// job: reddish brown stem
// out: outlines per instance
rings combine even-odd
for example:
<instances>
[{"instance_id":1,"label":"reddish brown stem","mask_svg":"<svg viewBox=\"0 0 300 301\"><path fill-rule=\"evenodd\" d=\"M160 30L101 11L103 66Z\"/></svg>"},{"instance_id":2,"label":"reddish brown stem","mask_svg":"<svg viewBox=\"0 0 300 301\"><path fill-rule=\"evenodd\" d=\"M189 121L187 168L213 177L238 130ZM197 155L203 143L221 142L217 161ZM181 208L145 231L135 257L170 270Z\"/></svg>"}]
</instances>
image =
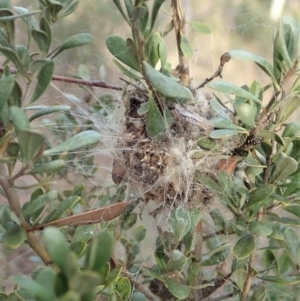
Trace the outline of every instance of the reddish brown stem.
<instances>
[{"instance_id":1,"label":"reddish brown stem","mask_svg":"<svg viewBox=\"0 0 300 301\"><path fill-rule=\"evenodd\" d=\"M58 81L68 83L74 83L74 84L90 86L103 88L115 90L122 90L122 87L117 86L109 84L104 81L98 80L87 80L72 78L62 76L58 76L54 75L52 78L53 81ZM10 72L13 74L17 73L17 70L11 67ZM2 72L3 74L4 68L5 67L0 67L0 72Z\"/></svg>"}]
</instances>

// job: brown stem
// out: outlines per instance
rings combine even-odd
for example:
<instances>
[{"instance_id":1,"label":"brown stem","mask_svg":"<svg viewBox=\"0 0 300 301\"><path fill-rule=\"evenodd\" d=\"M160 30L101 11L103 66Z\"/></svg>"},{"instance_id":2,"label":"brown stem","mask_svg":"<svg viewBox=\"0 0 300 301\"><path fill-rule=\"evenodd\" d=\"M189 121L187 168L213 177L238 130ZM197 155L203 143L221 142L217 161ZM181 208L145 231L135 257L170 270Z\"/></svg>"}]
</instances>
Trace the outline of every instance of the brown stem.
<instances>
[{"instance_id":1,"label":"brown stem","mask_svg":"<svg viewBox=\"0 0 300 301\"><path fill-rule=\"evenodd\" d=\"M115 90L122 90L122 87L117 86L109 84L104 81L96 80L87 80L72 78L62 76L58 76L54 75L52 78L53 81L65 82L66 83L72 83L80 85L90 86L103 88ZM11 68L10 71L12 74L16 74L17 73L17 69ZM0 67L0 72L3 73L4 69L4 67Z\"/></svg>"},{"instance_id":2,"label":"brown stem","mask_svg":"<svg viewBox=\"0 0 300 301\"><path fill-rule=\"evenodd\" d=\"M176 36L176 41L179 60L179 64L176 69L179 71L180 77L181 82L185 85L189 85L190 83L189 67L188 60L185 56L181 48L181 41L183 34L184 36L185 28L185 23L186 23L184 14L181 5L180 0L172 0L173 16L174 27Z\"/></svg>"},{"instance_id":3,"label":"brown stem","mask_svg":"<svg viewBox=\"0 0 300 301\"><path fill-rule=\"evenodd\" d=\"M222 295L215 298L210 298L202 300L204 301L219 301L227 299L232 297L236 294L234 293L227 293L229 294Z\"/></svg>"},{"instance_id":4,"label":"brown stem","mask_svg":"<svg viewBox=\"0 0 300 301\"><path fill-rule=\"evenodd\" d=\"M222 73L224 65L228 62L231 58L230 54L227 52L223 54L220 59L220 63L218 68L214 74L209 78L206 78L206 80L194 89L191 91L195 92L199 89L204 87L207 83L211 81L215 78L218 77L222 78Z\"/></svg>"},{"instance_id":5,"label":"brown stem","mask_svg":"<svg viewBox=\"0 0 300 301\"><path fill-rule=\"evenodd\" d=\"M4 166L2 163L0 166L0 184L4 192L9 204L11 211L13 211L19 219L21 227L26 231L27 235L27 239L32 249L36 252L43 262L47 265L51 264L52 261L49 255L42 245L33 233L27 231L31 228L22 214L21 208L20 204L19 199L12 186L12 183L8 180L8 176Z\"/></svg>"},{"instance_id":6,"label":"brown stem","mask_svg":"<svg viewBox=\"0 0 300 301\"><path fill-rule=\"evenodd\" d=\"M202 240L205 241L211 238L214 238L219 235L231 235L236 233L234 231L230 232L223 231L225 230L223 229L222 229L216 232L212 233L211 233L203 237Z\"/></svg>"},{"instance_id":7,"label":"brown stem","mask_svg":"<svg viewBox=\"0 0 300 301\"><path fill-rule=\"evenodd\" d=\"M242 294L242 301L246 301L248 300L248 296L251 288L253 276L253 271L252 267L255 259L255 249L251 255L250 255L248 263L248 271L246 280ZM262 207L257 214L256 220L258 221L258 222L262 220L264 212Z\"/></svg>"}]
</instances>

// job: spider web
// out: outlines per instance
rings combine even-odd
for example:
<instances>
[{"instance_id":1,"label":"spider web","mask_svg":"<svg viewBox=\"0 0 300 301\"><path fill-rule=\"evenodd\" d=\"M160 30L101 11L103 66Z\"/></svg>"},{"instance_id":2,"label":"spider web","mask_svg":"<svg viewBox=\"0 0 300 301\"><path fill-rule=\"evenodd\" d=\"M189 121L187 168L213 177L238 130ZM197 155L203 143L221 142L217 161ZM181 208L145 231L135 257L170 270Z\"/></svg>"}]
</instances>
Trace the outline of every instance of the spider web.
<instances>
[{"instance_id":1,"label":"spider web","mask_svg":"<svg viewBox=\"0 0 300 301\"><path fill-rule=\"evenodd\" d=\"M270 19L270 1L219 1L214 0L204 4L196 1L184 1L184 5L187 21L200 21L209 25L212 29L212 34L207 36L196 33L191 29L187 28L187 35L193 50L193 56L190 62L190 69L193 80L195 86L213 74L218 67L220 55L232 49L244 49L259 55L272 61L272 40L274 24ZM124 110L121 93L95 88L89 91L75 85L68 85L54 82L45 96L36 104L67 104L72 106L73 117L82 120L82 124L89 119L103 136L102 144L91 150L82 150L81 160L94 156L93 167L97 168L96 177L87 177L85 181L88 186L101 186L98 198L92 199L89 205L90 209L97 208L102 197L107 194L108 188L115 192L111 178L111 167L118 140L122 139L121 132ZM70 36L79 32L87 32L92 33L95 39L93 44L63 53L57 57L55 74L69 76L78 74L78 66L86 65L92 79L99 79L120 86L124 84L118 77L123 77L112 62L112 58L105 46L105 39L110 34L117 34L125 38L130 36L130 32L110 0L102 1L85 0L80 2L79 6L75 13L70 16L58 21L54 28L53 37L53 45L57 45ZM167 206L163 207L163 213L154 218L149 213L156 209L155 203L143 205L139 204L138 208L142 213L142 219L136 226L143 224L147 229L146 239L141 244L141 251L136 260L142 262L141 268L146 269L152 265L158 226L168 231L168 226L165 219L171 212ZM229 63L223 71L223 80L237 85L250 84L254 78L266 85L267 79L264 75L254 64L242 61ZM4 249L0 258L0 268L7 271L0 278L4 279L11 274L15 274L16 266L32 253L26 249L8 259ZM106 94L112 94L114 106L110 107L103 103L103 119L96 115L91 114L88 109L87 96L94 102L102 103L101 97ZM202 205L205 235L212 234L217 230L208 212L217 204ZM168 58L174 69L178 61L174 37L171 32L165 39L168 46ZM170 5L168 3L163 6L163 11L157 20L156 29L162 32L172 16ZM286 2L283 14L290 14L300 9L298 0ZM216 236L210 243L212 247L225 243L232 243L229 236L221 237ZM28 7L28 3L32 2L32 7L36 6L35 1L12 1L14 5ZM85 171L74 170L71 181L78 179ZM66 127L56 129L69 136L71 130ZM124 251L124 246L119 245L117 249L122 259ZM18 30L18 37L21 41L26 34ZM209 278L213 270L208 269L203 273ZM52 123L53 119L44 120L43 125ZM299 120L299 111L293 116L294 120ZM228 270L226 263L231 264L230 260L224 262L224 270ZM31 273L30 269L21 271L22 267L18 272ZM131 190L124 197L131 198ZM203 92L211 93L206 87ZM229 214L226 218L231 219ZM222 210L226 211L225 206Z\"/></svg>"}]
</instances>

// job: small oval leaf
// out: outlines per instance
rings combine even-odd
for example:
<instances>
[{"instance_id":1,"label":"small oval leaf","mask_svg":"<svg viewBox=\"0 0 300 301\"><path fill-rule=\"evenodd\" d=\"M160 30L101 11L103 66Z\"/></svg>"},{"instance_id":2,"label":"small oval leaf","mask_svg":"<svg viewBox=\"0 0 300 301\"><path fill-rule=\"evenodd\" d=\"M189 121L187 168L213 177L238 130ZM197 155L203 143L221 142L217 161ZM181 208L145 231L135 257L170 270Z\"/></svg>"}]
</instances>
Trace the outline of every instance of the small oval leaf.
<instances>
[{"instance_id":1,"label":"small oval leaf","mask_svg":"<svg viewBox=\"0 0 300 301\"><path fill-rule=\"evenodd\" d=\"M88 131L81 132L72 137L68 140L64 142L63 142L57 146L52 148L45 151L44 150L44 155L52 155L56 153L66 152L69 151L73 150L89 145L99 142L101 140L102 136L100 133L92 130L88 130Z\"/></svg>"},{"instance_id":2,"label":"small oval leaf","mask_svg":"<svg viewBox=\"0 0 300 301\"><path fill-rule=\"evenodd\" d=\"M241 259L249 257L252 252L254 251L255 247L255 243L254 239L252 235L247 235L238 240L233 250L235 256L239 259Z\"/></svg>"}]
</instances>

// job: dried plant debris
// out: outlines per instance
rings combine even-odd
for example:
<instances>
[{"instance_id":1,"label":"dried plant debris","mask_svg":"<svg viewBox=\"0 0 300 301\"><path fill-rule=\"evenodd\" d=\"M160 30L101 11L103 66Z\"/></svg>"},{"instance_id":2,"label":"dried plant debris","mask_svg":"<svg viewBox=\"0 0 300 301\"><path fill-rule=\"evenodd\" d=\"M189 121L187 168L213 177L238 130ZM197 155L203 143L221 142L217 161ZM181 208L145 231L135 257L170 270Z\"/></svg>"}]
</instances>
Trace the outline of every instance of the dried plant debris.
<instances>
[{"instance_id":1,"label":"dried plant debris","mask_svg":"<svg viewBox=\"0 0 300 301\"><path fill-rule=\"evenodd\" d=\"M127 182L133 191L141 196L145 201L153 200L159 203L172 204L186 204L191 207L198 207L211 201L212 197L211 193L198 182L194 180L194 171L209 171L214 173L223 166L228 167L225 163L228 159L230 174L239 160L239 156L224 155L224 150L229 148L233 149L242 143L239 139L229 141L218 141L218 147L211 150L199 147L198 143L200 139L208 136L213 127L209 120L215 115L210 105L210 98L198 92L193 102L185 106L177 104L170 105L169 109L172 115L173 123L167 131L166 138L161 141L155 141L149 138L146 131L146 115L139 115L140 109L147 101L147 97L138 91L134 93L130 92L124 100L126 108L125 113L126 122L117 146L113 164L112 177L114 183L118 185L123 181ZM219 164L220 159L223 163Z\"/></svg>"}]
</instances>

